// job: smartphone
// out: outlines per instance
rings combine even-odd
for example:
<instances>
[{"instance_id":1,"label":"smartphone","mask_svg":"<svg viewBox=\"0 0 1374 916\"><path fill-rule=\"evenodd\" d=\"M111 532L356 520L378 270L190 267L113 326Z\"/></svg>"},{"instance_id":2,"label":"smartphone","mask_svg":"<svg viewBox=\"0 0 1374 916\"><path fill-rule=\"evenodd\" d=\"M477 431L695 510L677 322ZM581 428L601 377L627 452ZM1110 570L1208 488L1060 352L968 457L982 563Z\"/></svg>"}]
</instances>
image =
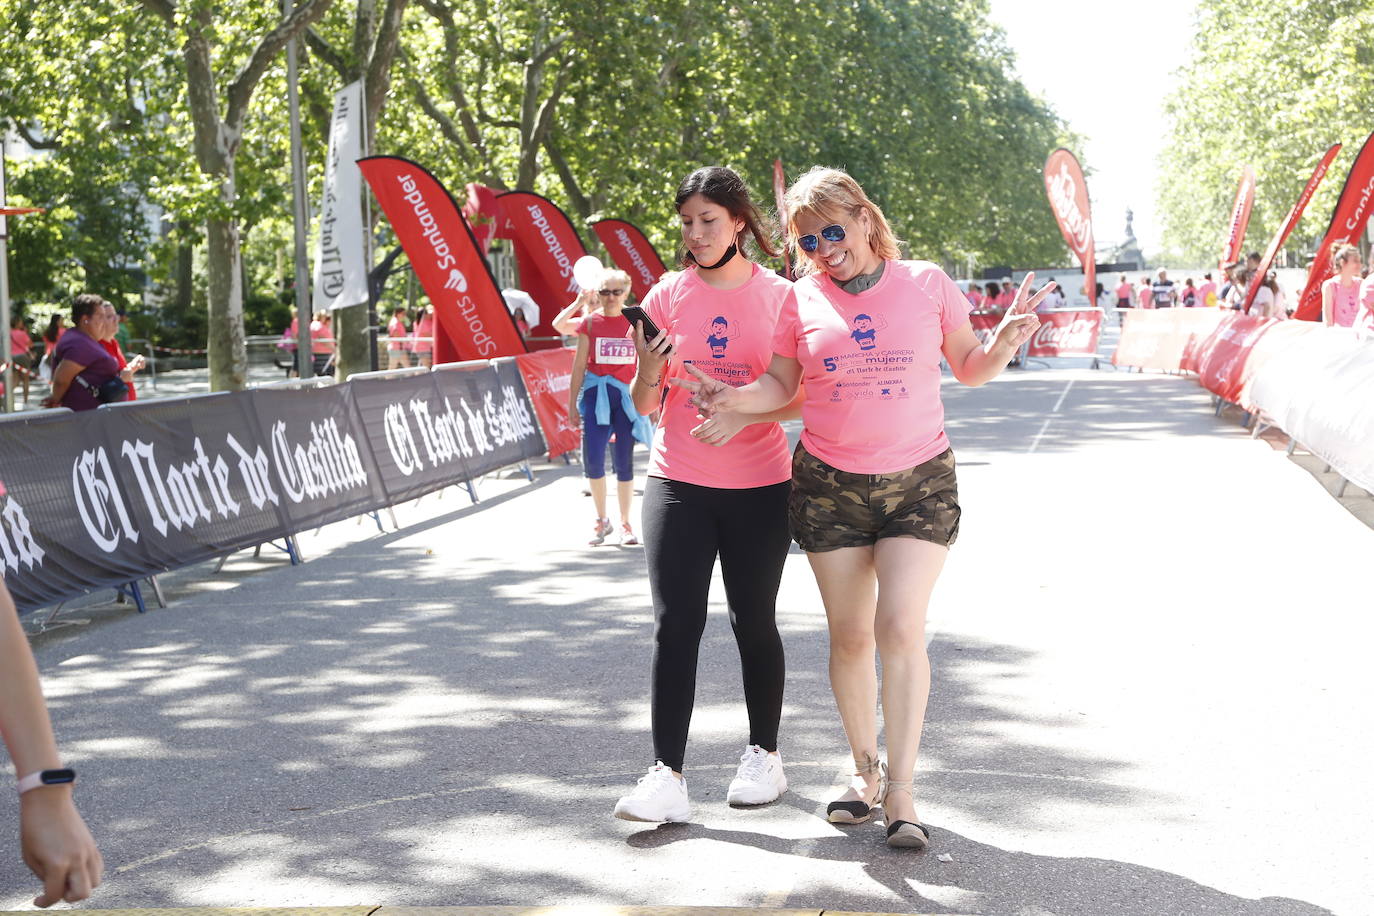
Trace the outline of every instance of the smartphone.
<instances>
[{"instance_id":1,"label":"smartphone","mask_svg":"<svg viewBox=\"0 0 1374 916\"><path fill-rule=\"evenodd\" d=\"M622 314L632 325L638 323L642 326L646 342L650 342L661 333L659 329L640 306L627 306L622 309ZM665 351L665 355L671 351L671 346Z\"/></svg>"}]
</instances>

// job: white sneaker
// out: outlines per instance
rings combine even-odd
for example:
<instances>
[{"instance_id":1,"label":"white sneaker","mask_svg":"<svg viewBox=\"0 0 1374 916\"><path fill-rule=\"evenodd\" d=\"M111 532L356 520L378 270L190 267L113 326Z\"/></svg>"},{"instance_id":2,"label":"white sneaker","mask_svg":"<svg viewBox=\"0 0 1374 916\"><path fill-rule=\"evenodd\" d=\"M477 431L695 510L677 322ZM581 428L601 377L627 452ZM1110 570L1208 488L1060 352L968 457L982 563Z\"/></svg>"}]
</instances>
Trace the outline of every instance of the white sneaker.
<instances>
[{"instance_id":1,"label":"white sneaker","mask_svg":"<svg viewBox=\"0 0 1374 916\"><path fill-rule=\"evenodd\" d=\"M727 801L730 805L760 805L775 801L788 787L779 756L768 752L757 745L750 745L744 750L737 773L728 788Z\"/></svg>"},{"instance_id":2,"label":"white sneaker","mask_svg":"<svg viewBox=\"0 0 1374 916\"><path fill-rule=\"evenodd\" d=\"M685 779L678 779L670 768L657 760L655 765L640 779L634 791L618 800L614 810L614 816L625 820L647 822L686 822L690 816L690 807Z\"/></svg>"}]
</instances>

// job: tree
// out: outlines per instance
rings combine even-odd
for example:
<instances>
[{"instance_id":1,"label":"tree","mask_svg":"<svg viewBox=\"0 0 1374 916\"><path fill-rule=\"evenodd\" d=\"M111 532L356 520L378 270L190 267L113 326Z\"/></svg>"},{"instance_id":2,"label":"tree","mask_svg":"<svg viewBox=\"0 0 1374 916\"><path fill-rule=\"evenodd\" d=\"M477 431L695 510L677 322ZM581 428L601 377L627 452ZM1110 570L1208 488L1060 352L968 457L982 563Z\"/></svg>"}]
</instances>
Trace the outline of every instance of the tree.
<instances>
[{"instance_id":1,"label":"tree","mask_svg":"<svg viewBox=\"0 0 1374 916\"><path fill-rule=\"evenodd\" d=\"M325 13L333 0L301 0L290 13L278 19L248 3L234 9L234 30L217 28L217 13L222 17L227 11L209 0L142 0L143 5L181 38L186 91L196 163L216 194L205 215L209 317L208 342L211 390L242 390L248 380L243 318L243 291L239 231L234 208L237 198L235 164L254 91L269 65L290 40ZM216 65L216 49L225 52L220 58L243 58L243 63L231 77ZM261 37L244 41L244 35L255 33Z\"/></svg>"}]
</instances>

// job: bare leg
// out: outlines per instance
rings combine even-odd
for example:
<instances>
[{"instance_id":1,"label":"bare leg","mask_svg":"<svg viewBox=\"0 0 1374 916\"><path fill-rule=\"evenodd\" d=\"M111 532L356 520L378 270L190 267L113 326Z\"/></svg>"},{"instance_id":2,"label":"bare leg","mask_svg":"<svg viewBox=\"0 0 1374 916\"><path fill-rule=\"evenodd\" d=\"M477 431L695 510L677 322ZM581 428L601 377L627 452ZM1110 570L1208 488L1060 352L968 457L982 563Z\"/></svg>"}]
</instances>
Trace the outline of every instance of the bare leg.
<instances>
[{"instance_id":1,"label":"bare leg","mask_svg":"<svg viewBox=\"0 0 1374 916\"><path fill-rule=\"evenodd\" d=\"M876 579L873 547L855 547L807 554L818 584L826 611L830 635L829 675L843 726L858 770L862 770L864 762L877 758L877 680L875 662ZM856 777L851 788L838 799L873 801L879 774L871 772Z\"/></svg>"},{"instance_id":2,"label":"bare leg","mask_svg":"<svg viewBox=\"0 0 1374 916\"><path fill-rule=\"evenodd\" d=\"M625 524L631 524L631 514L634 490L634 480L627 481L617 481L617 494L621 521Z\"/></svg>"},{"instance_id":3,"label":"bare leg","mask_svg":"<svg viewBox=\"0 0 1374 916\"><path fill-rule=\"evenodd\" d=\"M598 520L607 518L607 486L605 477L599 478L588 478L588 484L594 501L594 505Z\"/></svg>"},{"instance_id":4,"label":"bare leg","mask_svg":"<svg viewBox=\"0 0 1374 916\"><path fill-rule=\"evenodd\" d=\"M947 547L912 538L897 537L880 539L873 552L878 584L875 637L883 668L882 700L889 769L893 783L910 785L916 763L930 687L930 666L925 644L925 627L930 596L949 552ZM908 791L896 791L884 802L884 816L890 823L896 820L918 822L913 800Z\"/></svg>"}]
</instances>

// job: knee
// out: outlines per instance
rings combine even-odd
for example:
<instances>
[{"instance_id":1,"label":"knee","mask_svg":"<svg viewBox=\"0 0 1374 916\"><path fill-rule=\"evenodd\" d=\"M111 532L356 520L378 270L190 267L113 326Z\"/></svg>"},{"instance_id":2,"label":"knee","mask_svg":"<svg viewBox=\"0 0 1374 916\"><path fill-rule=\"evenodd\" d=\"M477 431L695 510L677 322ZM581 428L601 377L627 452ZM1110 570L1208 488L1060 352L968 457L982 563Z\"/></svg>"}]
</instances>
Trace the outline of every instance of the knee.
<instances>
[{"instance_id":1,"label":"knee","mask_svg":"<svg viewBox=\"0 0 1374 916\"><path fill-rule=\"evenodd\" d=\"M899 620L881 621L876 628L875 634L878 651L885 657L914 657L925 652L925 635L924 622L917 620Z\"/></svg>"},{"instance_id":2,"label":"knee","mask_svg":"<svg viewBox=\"0 0 1374 916\"><path fill-rule=\"evenodd\" d=\"M843 627L832 627L830 631L831 655L841 660L867 659L871 662L875 648L875 633L870 627L860 626L845 626Z\"/></svg>"}]
</instances>

